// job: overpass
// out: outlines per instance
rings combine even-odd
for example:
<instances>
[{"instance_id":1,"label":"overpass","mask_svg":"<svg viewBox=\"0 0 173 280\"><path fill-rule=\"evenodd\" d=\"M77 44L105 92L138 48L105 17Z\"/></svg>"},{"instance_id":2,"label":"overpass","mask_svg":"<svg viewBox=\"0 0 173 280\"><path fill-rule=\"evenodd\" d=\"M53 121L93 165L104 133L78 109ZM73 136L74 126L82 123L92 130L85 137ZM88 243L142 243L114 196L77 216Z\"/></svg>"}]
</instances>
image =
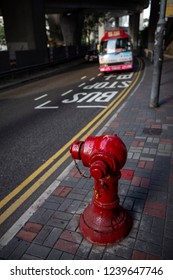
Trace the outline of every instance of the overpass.
<instances>
[{"instance_id":1,"label":"overpass","mask_svg":"<svg viewBox=\"0 0 173 280\"><path fill-rule=\"evenodd\" d=\"M61 1L53 0L46 0L44 1L45 9L48 13L53 13L57 12L57 13L66 11L67 12L73 12L76 10L84 10L95 11L95 10L104 12L109 11L116 11L118 16L122 15L129 14L136 12L140 12L144 9L148 7L149 1L147 0L130 0L132 1L126 0L122 0L124 1L118 0L114 1L110 0L105 1L103 0L86 0L88 1L82 0L65 0Z\"/></svg>"},{"instance_id":2,"label":"overpass","mask_svg":"<svg viewBox=\"0 0 173 280\"><path fill-rule=\"evenodd\" d=\"M60 14L59 23L63 32L64 39L66 43L66 46L71 48L70 51L66 50L59 50L59 54L55 54L58 56L72 56L68 52L76 54L80 49L81 36L84 14L90 11L113 12L115 16L119 17L123 15L130 15L131 29L132 37L138 33L139 13L148 6L150 0L118 0L114 1L110 0L90 0L86 1L82 0L16 0L11 1L9 0L0 0L0 12L4 19L4 24L8 50L7 54L0 52L0 56L1 62L0 71L4 70L4 66L6 65L5 70L11 69L10 63L6 63L10 55L10 60L17 60L17 67L23 67L31 64L48 63L50 59L50 55L48 54L46 30L45 25L45 14ZM78 50L74 50L74 46L78 46Z\"/></svg>"}]
</instances>

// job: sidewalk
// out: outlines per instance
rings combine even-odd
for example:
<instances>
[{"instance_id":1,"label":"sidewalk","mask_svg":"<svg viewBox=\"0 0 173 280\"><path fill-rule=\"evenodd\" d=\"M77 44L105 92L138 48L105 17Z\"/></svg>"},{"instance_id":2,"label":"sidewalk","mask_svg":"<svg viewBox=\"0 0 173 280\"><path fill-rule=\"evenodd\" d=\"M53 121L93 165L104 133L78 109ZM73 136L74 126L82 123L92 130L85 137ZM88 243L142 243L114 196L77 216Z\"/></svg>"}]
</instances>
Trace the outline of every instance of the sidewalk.
<instances>
[{"instance_id":1,"label":"sidewalk","mask_svg":"<svg viewBox=\"0 0 173 280\"><path fill-rule=\"evenodd\" d=\"M73 163L54 181L47 191L47 197L43 204L39 203L39 207L35 212L34 207L28 211L28 221L18 231L7 245L3 247L0 253L0 259L33 259L59 259L63 260L76 259L98 260L99 259L116 260L173 259L173 75L173 59L166 57L163 66L160 94L160 107L153 109L149 107L152 78L152 71L153 65L149 64L146 66L143 80L135 91L127 98L125 102L105 126L100 128L103 134L116 134L122 139L126 146L128 151L128 159L122 171L122 176L119 182L119 191L120 203L129 213L133 220L133 226L128 236L116 245L99 246L91 243L84 238L79 229L79 218L84 209L90 201L93 194L93 179L81 178ZM31 215L32 210L35 214ZM22 225L22 217L20 222ZM9 235L13 233L13 229Z\"/></svg>"}]
</instances>

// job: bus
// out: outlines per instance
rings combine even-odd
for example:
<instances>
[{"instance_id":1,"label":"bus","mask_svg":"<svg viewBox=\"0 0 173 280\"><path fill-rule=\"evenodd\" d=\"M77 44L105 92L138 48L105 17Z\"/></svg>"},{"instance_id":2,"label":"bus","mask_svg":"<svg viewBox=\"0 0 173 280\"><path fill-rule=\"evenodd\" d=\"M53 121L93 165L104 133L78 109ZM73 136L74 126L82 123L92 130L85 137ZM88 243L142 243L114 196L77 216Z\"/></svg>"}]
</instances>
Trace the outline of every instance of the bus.
<instances>
[{"instance_id":1,"label":"bus","mask_svg":"<svg viewBox=\"0 0 173 280\"><path fill-rule=\"evenodd\" d=\"M121 70L128 70L133 69L133 53L132 46L129 35L125 33L124 29L119 29L117 30L107 31L102 38L100 43L99 64L100 73L101 72L109 72Z\"/></svg>"}]
</instances>

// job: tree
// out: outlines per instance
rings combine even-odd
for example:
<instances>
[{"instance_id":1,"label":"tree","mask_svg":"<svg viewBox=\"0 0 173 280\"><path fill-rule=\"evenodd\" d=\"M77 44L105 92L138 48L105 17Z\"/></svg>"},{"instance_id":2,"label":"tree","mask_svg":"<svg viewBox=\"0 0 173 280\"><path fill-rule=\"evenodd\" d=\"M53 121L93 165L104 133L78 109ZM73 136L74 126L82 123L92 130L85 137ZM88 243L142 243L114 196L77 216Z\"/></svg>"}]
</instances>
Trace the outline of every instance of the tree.
<instances>
[{"instance_id":1,"label":"tree","mask_svg":"<svg viewBox=\"0 0 173 280\"><path fill-rule=\"evenodd\" d=\"M92 31L94 34L97 28L98 31L98 26L101 26L105 21L105 14L103 13L89 13L85 15L84 23L83 34L83 36L86 43L87 40L88 45L91 45L91 35Z\"/></svg>"},{"instance_id":2,"label":"tree","mask_svg":"<svg viewBox=\"0 0 173 280\"><path fill-rule=\"evenodd\" d=\"M5 40L5 35L4 28L1 24L0 27L0 42L6 41Z\"/></svg>"}]
</instances>

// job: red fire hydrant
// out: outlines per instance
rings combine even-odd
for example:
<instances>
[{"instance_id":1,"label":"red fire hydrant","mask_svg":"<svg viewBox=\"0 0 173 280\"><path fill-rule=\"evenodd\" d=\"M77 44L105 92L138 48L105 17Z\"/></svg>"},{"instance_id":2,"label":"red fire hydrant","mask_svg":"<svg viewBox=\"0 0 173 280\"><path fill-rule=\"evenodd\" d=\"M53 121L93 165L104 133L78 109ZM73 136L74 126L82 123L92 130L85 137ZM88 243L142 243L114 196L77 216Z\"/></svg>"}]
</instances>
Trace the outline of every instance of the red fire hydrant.
<instances>
[{"instance_id":1,"label":"red fire hydrant","mask_svg":"<svg viewBox=\"0 0 173 280\"><path fill-rule=\"evenodd\" d=\"M70 150L73 159L82 160L83 165L90 168L90 176L94 178L94 194L91 203L86 208L80 218L80 230L87 239L94 243L102 245L114 243L124 238L130 231L132 224L132 220L126 211L119 205L118 188L118 181L121 176L120 168L121 170L127 160L127 152L125 144L122 141L117 135L106 135L104 136L90 136L84 141L76 141L71 145Z\"/></svg>"}]
</instances>

